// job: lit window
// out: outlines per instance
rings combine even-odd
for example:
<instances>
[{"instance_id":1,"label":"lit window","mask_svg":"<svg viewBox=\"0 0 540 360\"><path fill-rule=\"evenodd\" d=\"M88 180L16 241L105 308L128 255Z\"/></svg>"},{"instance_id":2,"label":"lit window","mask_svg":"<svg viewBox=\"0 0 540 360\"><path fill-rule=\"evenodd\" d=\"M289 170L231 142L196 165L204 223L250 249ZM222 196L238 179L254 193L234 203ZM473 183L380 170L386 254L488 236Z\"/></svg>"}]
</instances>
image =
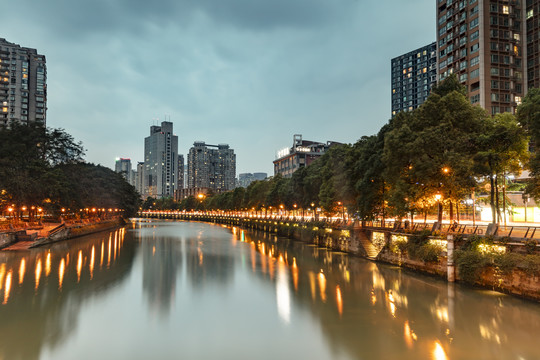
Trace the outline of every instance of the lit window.
<instances>
[{"instance_id":1,"label":"lit window","mask_svg":"<svg viewBox=\"0 0 540 360\"><path fill-rule=\"evenodd\" d=\"M2 110L5 114L6 113L8 112L8 108L7 107L3 107Z\"/></svg>"},{"instance_id":2,"label":"lit window","mask_svg":"<svg viewBox=\"0 0 540 360\"><path fill-rule=\"evenodd\" d=\"M530 10L528 10L527 13L527 19L529 19L534 16L534 10L532 9Z\"/></svg>"},{"instance_id":3,"label":"lit window","mask_svg":"<svg viewBox=\"0 0 540 360\"><path fill-rule=\"evenodd\" d=\"M509 14L509 7L507 6L503 6L502 9L503 9L502 13L503 11L503 14Z\"/></svg>"}]
</instances>

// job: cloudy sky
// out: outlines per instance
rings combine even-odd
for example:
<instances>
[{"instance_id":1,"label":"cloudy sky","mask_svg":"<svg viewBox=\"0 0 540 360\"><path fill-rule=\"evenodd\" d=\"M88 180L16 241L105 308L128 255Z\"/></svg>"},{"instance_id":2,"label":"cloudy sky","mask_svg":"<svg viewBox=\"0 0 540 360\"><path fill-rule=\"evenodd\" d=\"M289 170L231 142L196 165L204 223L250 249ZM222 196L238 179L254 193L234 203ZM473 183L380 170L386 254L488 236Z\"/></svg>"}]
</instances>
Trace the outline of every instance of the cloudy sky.
<instances>
[{"instance_id":1,"label":"cloudy sky","mask_svg":"<svg viewBox=\"0 0 540 360\"><path fill-rule=\"evenodd\" d=\"M267 172L271 175L276 151L292 144L293 134L303 134L304 139L353 143L362 136L375 134L390 116L390 59L435 41L435 0L429 0L227 0L16 0L5 7L0 26L0 36L11 42L36 49L47 57L48 77L48 101L47 126L64 128L86 147L86 161L113 167L116 157L130 157L133 163L143 160L143 143L151 125L170 117L179 138L179 153L186 154L194 141L230 144L237 154L237 172Z\"/></svg>"}]
</instances>

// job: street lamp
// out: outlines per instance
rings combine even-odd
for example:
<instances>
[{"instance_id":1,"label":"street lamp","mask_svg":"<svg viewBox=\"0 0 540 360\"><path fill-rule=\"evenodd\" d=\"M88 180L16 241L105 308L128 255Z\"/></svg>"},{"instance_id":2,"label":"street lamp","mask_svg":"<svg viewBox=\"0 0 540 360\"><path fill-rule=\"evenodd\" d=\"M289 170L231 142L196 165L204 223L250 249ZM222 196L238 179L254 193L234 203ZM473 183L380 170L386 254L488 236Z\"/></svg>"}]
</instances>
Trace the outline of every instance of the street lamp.
<instances>
[{"instance_id":1,"label":"street lamp","mask_svg":"<svg viewBox=\"0 0 540 360\"><path fill-rule=\"evenodd\" d=\"M439 223L440 225L442 222L442 216L441 205L440 200L442 196L441 194L437 194L436 193L435 198L437 201L438 213L437 220Z\"/></svg>"}]
</instances>

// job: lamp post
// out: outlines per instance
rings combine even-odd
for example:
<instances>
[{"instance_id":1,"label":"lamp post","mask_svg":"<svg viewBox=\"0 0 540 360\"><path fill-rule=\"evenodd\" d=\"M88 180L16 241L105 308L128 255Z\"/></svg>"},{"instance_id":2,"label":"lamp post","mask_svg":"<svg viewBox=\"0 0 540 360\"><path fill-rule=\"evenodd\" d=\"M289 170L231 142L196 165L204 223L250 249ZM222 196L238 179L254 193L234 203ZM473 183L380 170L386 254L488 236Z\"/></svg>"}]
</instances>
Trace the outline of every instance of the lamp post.
<instances>
[{"instance_id":1,"label":"lamp post","mask_svg":"<svg viewBox=\"0 0 540 360\"><path fill-rule=\"evenodd\" d=\"M440 225L442 222L442 216L441 205L440 200L442 196L441 194L436 194L435 197L437 201L437 202L438 213L437 220Z\"/></svg>"}]
</instances>

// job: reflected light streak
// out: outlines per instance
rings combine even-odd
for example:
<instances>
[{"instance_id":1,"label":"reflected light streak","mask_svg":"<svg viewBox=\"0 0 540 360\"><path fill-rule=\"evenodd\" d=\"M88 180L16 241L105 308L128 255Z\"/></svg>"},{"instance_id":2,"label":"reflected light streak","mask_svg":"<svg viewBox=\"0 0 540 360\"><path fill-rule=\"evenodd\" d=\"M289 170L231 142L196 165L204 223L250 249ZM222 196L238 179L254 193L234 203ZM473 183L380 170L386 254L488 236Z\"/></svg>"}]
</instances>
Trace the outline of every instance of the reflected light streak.
<instances>
[{"instance_id":1,"label":"reflected light streak","mask_svg":"<svg viewBox=\"0 0 540 360\"><path fill-rule=\"evenodd\" d=\"M65 269L65 261L62 257L59 267L59 289L62 289L63 277L64 277Z\"/></svg>"},{"instance_id":2,"label":"reflected light streak","mask_svg":"<svg viewBox=\"0 0 540 360\"><path fill-rule=\"evenodd\" d=\"M103 264L104 258L104 244L102 241L101 246L101 253L100 268Z\"/></svg>"},{"instance_id":3,"label":"reflected light streak","mask_svg":"<svg viewBox=\"0 0 540 360\"><path fill-rule=\"evenodd\" d=\"M377 301L377 298L373 289L371 291L371 301L372 305L375 305Z\"/></svg>"},{"instance_id":4,"label":"reflected light streak","mask_svg":"<svg viewBox=\"0 0 540 360\"><path fill-rule=\"evenodd\" d=\"M52 253L48 252L45 263L45 275L48 277L51 271L51 254Z\"/></svg>"},{"instance_id":5,"label":"reflected light streak","mask_svg":"<svg viewBox=\"0 0 540 360\"><path fill-rule=\"evenodd\" d=\"M95 248L93 245L91 251L91 256L89 266L90 276L91 280L93 278L93 274L95 258Z\"/></svg>"},{"instance_id":6,"label":"reflected light streak","mask_svg":"<svg viewBox=\"0 0 540 360\"><path fill-rule=\"evenodd\" d=\"M154 256L156 251L155 245L154 247L153 245L152 252L152 256Z\"/></svg>"},{"instance_id":7,"label":"reflected light streak","mask_svg":"<svg viewBox=\"0 0 540 360\"><path fill-rule=\"evenodd\" d=\"M341 291L339 285L337 285L336 288L336 301L339 315L342 316L343 310L343 303Z\"/></svg>"},{"instance_id":8,"label":"reflected light streak","mask_svg":"<svg viewBox=\"0 0 540 360\"><path fill-rule=\"evenodd\" d=\"M39 286L40 279L42 270L42 262L40 258L37 261L35 268L35 289L37 290Z\"/></svg>"},{"instance_id":9,"label":"reflected light streak","mask_svg":"<svg viewBox=\"0 0 540 360\"><path fill-rule=\"evenodd\" d=\"M117 254L117 234L119 233L115 232L114 243L113 258L115 261Z\"/></svg>"},{"instance_id":10,"label":"reflected light streak","mask_svg":"<svg viewBox=\"0 0 540 360\"><path fill-rule=\"evenodd\" d=\"M404 336L406 344L409 348L412 348L413 344L414 343L412 342L417 340L417 336L412 329L411 329L408 321L405 321L404 328Z\"/></svg>"},{"instance_id":11,"label":"reflected light streak","mask_svg":"<svg viewBox=\"0 0 540 360\"><path fill-rule=\"evenodd\" d=\"M436 360L448 360L448 358L442 346L438 341L435 342L435 347L433 353L433 359Z\"/></svg>"},{"instance_id":12,"label":"reflected light streak","mask_svg":"<svg viewBox=\"0 0 540 360\"><path fill-rule=\"evenodd\" d=\"M3 304L7 304L10 294L12 278L12 271L9 271L7 274L6 278L5 283L4 297Z\"/></svg>"},{"instance_id":13,"label":"reflected light streak","mask_svg":"<svg viewBox=\"0 0 540 360\"><path fill-rule=\"evenodd\" d=\"M290 295L290 291L288 285L288 274L285 265L280 262L277 273L276 292L277 299L278 313L280 317L286 324L290 323L291 304Z\"/></svg>"},{"instance_id":14,"label":"reflected light streak","mask_svg":"<svg viewBox=\"0 0 540 360\"><path fill-rule=\"evenodd\" d=\"M25 271L25 261L24 257L21 261L19 269L19 284L22 284L24 279Z\"/></svg>"},{"instance_id":15,"label":"reflected light streak","mask_svg":"<svg viewBox=\"0 0 540 360\"><path fill-rule=\"evenodd\" d=\"M322 269L318 276L319 287L320 291L321 300L324 302L326 302L326 279Z\"/></svg>"},{"instance_id":16,"label":"reflected light streak","mask_svg":"<svg viewBox=\"0 0 540 360\"><path fill-rule=\"evenodd\" d=\"M108 244L108 248L107 267L111 266L110 265L112 252L112 237L110 237L109 240Z\"/></svg>"},{"instance_id":17,"label":"reflected light streak","mask_svg":"<svg viewBox=\"0 0 540 360\"><path fill-rule=\"evenodd\" d=\"M295 291L298 291L298 276L299 278L298 269L296 263L296 259L294 258L293 257L292 274L294 287Z\"/></svg>"},{"instance_id":18,"label":"reflected light streak","mask_svg":"<svg viewBox=\"0 0 540 360\"><path fill-rule=\"evenodd\" d=\"M82 267L82 250L79 250L78 254L77 267L77 278L78 278L77 282L81 281L80 280L81 273Z\"/></svg>"},{"instance_id":19,"label":"reflected light streak","mask_svg":"<svg viewBox=\"0 0 540 360\"><path fill-rule=\"evenodd\" d=\"M315 275L314 273L310 271L308 274L309 280L312 299L314 302L316 298L316 290Z\"/></svg>"},{"instance_id":20,"label":"reflected light streak","mask_svg":"<svg viewBox=\"0 0 540 360\"><path fill-rule=\"evenodd\" d=\"M6 269L6 265L7 264L4 263L0 264L0 291L3 288L4 280Z\"/></svg>"}]
</instances>

